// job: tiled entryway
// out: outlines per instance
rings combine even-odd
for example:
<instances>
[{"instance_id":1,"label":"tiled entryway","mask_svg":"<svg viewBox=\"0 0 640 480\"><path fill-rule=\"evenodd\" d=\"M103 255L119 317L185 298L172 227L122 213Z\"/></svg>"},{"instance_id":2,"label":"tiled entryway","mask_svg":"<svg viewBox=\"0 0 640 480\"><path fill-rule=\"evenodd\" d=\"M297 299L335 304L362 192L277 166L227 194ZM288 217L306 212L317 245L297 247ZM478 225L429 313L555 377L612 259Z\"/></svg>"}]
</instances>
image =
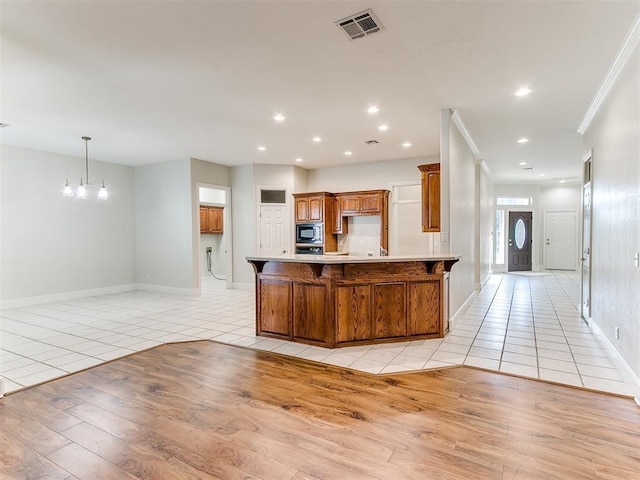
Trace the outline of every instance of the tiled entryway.
<instances>
[{"instance_id":1,"label":"tiled entryway","mask_svg":"<svg viewBox=\"0 0 640 480\"><path fill-rule=\"evenodd\" d=\"M440 339L334 349L329 349L254 336L254 291L226 290L223 282L207 279L203 281L203 294L199 297L187 297L141 291L128 292L2 311L0 315L0 376L5 379L5 390L9 392L55 378L167 342L207 339L289 355L378 374L452 366L463 364L513 374L626 395L638 394L637 386L611 353L608 346L601 343L579 316L579 274L573 272L494 275L457 322L454 330L444 339Z\"/></svg>"}]
</instances>

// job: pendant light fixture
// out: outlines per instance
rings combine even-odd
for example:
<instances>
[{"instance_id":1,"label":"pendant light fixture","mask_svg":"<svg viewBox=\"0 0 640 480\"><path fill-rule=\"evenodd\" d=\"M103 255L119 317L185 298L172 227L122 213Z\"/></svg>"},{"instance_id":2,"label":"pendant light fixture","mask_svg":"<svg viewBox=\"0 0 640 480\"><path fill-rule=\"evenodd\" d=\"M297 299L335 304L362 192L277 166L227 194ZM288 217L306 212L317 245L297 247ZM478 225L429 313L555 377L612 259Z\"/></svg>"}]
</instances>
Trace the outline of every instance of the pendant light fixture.
<instances>
[{"instance_id":1,"label":"pendant light fixture","mask_svg":"<svg viewBox=\"0 0 640 480\"><path fill-rule=\"evenodd\" d=\"M84 135L82 138L85 142L85 182L83 182L83 178L80 179L80 183L75 192L73 190L69 185L68 178L66 181L63 191L63 196L80 198L84 199L88 197L88 187L90 186L88 170L88 142L92 138ZM109 194L103 181L97 195L97 199L104 200L109 199Z\"/></svg>"}]
</instances>

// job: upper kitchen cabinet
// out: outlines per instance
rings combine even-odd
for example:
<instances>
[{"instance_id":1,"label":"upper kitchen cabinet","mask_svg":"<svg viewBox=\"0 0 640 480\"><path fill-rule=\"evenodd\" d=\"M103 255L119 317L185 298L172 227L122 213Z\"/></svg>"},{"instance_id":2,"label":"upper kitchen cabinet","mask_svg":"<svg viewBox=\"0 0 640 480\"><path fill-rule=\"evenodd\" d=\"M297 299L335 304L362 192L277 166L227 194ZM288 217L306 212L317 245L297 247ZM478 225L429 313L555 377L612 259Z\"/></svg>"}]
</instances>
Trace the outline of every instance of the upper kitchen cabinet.
<instances>
[{"instance_id":1,"label":"upper kitchen cabinet","mask_svg":"<svg viewBox=\"0 0 640 480\"><path fill-rule=\"evenodd\" d=\"M373 190L369 191L348 192L337 195L341 208L341 216L370 215L380 215L386 212L388 199L389 191L385 190Z\"/></svg>"},{"instance_id":2,"label":"upper kitchen cabinet","mask_svg":"<svg viewBox=\"0 0 640 480\"><path fill-rule=\"evenodd\" d=\"M223 207L214 207L200 206L200 233L215 234L223 234Z\"/></svg>"},{"instance_id":3,"label":"upper kitchen cabinet","mask_svg":"<svg viewBox=\"0 0 640 480\"><path fill-rule=\"evenodd\" d=\"M441 208L440 193L440 163L428 164L417 166L421 173L422 207L422 232L439 232L441 227L441 219L440 212Z\"/></svg>"},{"instance_id":4,"label":"upper kitchen cabinet","mask_svg":"<svg viewBox=\"0 0 640 480\"><path fill-rule=\"evenodd\" d=\"M314 192L316 193L293 194L295 205L295 223L314 223L331 222L334 211L333 208L334 196L327 192Z\"/></svg>"}]
</instances>

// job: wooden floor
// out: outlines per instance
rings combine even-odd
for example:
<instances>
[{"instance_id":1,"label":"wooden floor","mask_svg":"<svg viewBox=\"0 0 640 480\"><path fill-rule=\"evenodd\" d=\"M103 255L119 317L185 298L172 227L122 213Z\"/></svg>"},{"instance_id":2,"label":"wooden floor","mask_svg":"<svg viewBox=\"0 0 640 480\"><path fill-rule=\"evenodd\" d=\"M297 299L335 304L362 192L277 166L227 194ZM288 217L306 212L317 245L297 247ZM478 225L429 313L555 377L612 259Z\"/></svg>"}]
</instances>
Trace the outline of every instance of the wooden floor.
<instances>
[{"instance_id":1,"label":"wooden floor","mask_svg":"<svg viewBox=\"0 0 640 480\"><path fill-rule=\"evenodd\" d=\"M640 409L631 400L466 368L417 373L377 376L258 351L204 341L162 346L0 399L0 478L5 479L229 479L379 479L384 480L423 479L640 479Z\"/></svg>"}]
</instances>

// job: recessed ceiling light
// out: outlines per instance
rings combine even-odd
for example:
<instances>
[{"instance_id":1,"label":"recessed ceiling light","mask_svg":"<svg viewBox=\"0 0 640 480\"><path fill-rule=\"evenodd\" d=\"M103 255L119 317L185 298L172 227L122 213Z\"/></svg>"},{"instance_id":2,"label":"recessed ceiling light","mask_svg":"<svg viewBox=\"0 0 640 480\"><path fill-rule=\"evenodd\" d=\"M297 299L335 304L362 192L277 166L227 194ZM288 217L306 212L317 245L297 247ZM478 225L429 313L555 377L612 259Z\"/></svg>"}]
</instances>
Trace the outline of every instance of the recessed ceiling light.
<instances>
[{"instance_id":1,"label":"recessed ceiling light","mask_svg":"<svg viewBox=\"0 0 640 480\"><path fill-rule=\"evenodd\" d=\"M514 95L518 97L521 97L529 95L532 91L530 88L526 87L522 87L520 88L514 92Z\"/></svg>"},{"instance_id":2,"label":"recessed ceiling light","mask_svg":"<svg viewBox=\"0 0 640 480\"><path fill-rule=\"evenodd\" d=\"M522 161L524 162L519 162L519 165L522 166L527 165L527 162Z\"/></svg>"},{"instance_id":3,"label":"recessed ceiling light","mask_svg":"<svg viewBox=\"0 0 640 480\"><path fill-rule=\"evenodd\" d=\"M523 144L529 142L529 139L523 137L519 139L518 138L517 143Z\"/></svg>"},{"instance_id":4,"label":"recessed ceiling light","mask_svg":"<svg viewBox=\"0 0 640 480\"><path fill-rule=\"evenodd\" d=\"M385 131L389 129L387 128L389 128L387 124L383 124L378 127L378 129L381 131Z\"/></svg>"},{"instance_id":5,"label":"recessed ceiling light","mask_svg":"<svg viewBox=\"0 0 640 480\"><path fill-rule=\"evenodd\" d=\"M562 181L561 179L559 183L566 183L566 180L563 179Z\"/></svg>"},{"instance_id":6,"label":"recessed ceiling light","mask_svg":"<svg viewBox=\"0 0 640 480\"><path fill-rule=\"evenodd\" d=\"M322 141L321 137L317 136L312 139L313 142L318 143Z\"/></svg>"},{"instance_id":7,"label":"recessed ceiling light","mask_svg":"<svg viewBox=\"0 0 640 480\"><path fill-rule=\"evenodd\" d=\"M347 156L351 156L353 153L354 152L348 150L343 153Z\"/></svg>"},{"instance_id":8,"label":"recessed ceiling light","mask_svg":"<svg viewBox=\"0 0 640 480\"><path fill-rule=\"evenodd\" d=\"M379 112L379 108L376 106L370 106L367 110L368 113L373 114L377 113Z\"/></svg>"},{"instance_id":9,"label":"recessed ceiling light","mask_svg":"<svg viewBox=\"0 0 640 480\"><path fill-rule=\"evenodd\" d=\"M409 142L405 142L401 145L405 148L408 148L412 146L413 145Z\"/></svg>"},{"instance_id":10,"label":"recessed ceiling light","mask_svg":"<svg viewBox=\"0 0 640 480\"><path fill-rule=\"evenodd\" d=\"M279 122L281 122L285 120L285 116L283 114L279 113L272 118L276 121Z\"/></svg>"},{"instance_id":11,"label":"recessed ceiling light","mask_svg":"<svg viewBox=\"0 0 640 480\"><path fill-rule=\"evenodd\" d=\"M539 177L544 177L545 175L546 174L543 173L539 174Z\"/></svg>"},{"instance_id":12,"label":"recessed ceiling light","mask_svg":"<svg viewBox=\"0 0 640 480\"><path fill-rule=\"evenodd\" d=\"M297 162L301 162L304 160L301 158L296 158L295 161Z\"/></svg>"},{"instance_id":13,"label":"recessed ceiling light","mask_svg":"<svg viewBox=\"0 0 640 480\"><path fill-rule=\"evenodd\" d=\"M265 151L266 149L266 147L264 146L259 146L258 145L257 150L261 151Z\"/></svg>"}]
</instances>

